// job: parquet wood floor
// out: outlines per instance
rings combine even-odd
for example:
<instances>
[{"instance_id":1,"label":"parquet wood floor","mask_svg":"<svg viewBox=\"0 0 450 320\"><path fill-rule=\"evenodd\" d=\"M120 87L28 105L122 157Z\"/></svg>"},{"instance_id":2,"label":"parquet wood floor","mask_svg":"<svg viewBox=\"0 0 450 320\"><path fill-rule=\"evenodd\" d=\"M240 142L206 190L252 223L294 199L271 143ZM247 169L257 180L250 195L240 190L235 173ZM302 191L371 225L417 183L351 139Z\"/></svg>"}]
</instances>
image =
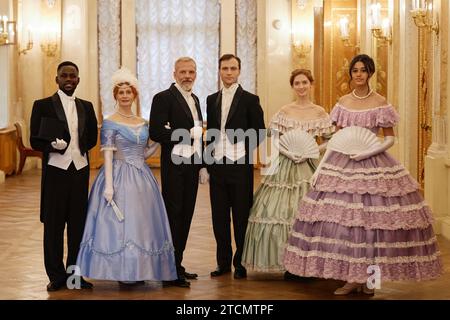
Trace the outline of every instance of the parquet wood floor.
<instances>
[{"instance_id":1,"label":"parquet wood floor","mask_svg":"<svg viewBox=\"0 0 450 320\"><path fill-rule=\"evenodd\" d=\"M131 300L135 299L156 300L195 300L200 299L211 300L222 299L271 300L354 299L450 299L450 242L440 237L439 241L444 263L445 273L439 280L416 283L412 282L384 283L374 297L355 295L344 297L333 296L333 291L343 283L331 280L316 280L308 282L288 282L283 280L282 274L275 273L267 274L250 272L246 280L234 280L231 274L217 278L211 279L208 273L215 269L215 245L210 216L209 189L207 185L200 185L196 209L186 250L184 264L188 271L199 273L199 279L192 281L190 289L173 287L163 288L160 283L148 282L144 286L130 287L123 287L112 281L92 281L95 287L92 291L82 290L62 290L51 294L46 291L47 278L44 270L42 242L43 228L39 220L40 171L35 169L18 176L8 177L5 183L0 185L0 299L29 299L33 300L58 299L103 299L107 300L116 299ZM91 180L98 173L94 169L91 173ZM159 178L159 169L153 169L155 174ZM256 176L256 187L260 177Z\"/></svg>"}]
</instances>

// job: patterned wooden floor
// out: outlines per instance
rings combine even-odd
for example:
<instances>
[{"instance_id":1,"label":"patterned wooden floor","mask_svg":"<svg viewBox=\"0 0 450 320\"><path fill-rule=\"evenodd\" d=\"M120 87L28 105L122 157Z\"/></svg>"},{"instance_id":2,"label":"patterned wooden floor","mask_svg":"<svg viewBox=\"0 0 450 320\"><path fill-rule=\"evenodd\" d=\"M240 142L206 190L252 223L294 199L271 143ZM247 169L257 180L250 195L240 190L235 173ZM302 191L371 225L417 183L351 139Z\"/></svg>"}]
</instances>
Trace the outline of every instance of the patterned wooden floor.
<instances>
[{"instance_id":1,"label":"patterned wooden floor","mask_svg":"<svg viewBox=\"0 0 450 320\"><path fill-rule=\"evenodd\" d=\"M450 242L439 238L446 273L439 280L419 283L404 282L400 283L384 283L373 298L367 296L351 295L347 297L335 297L332 293L342 282L331 280L317 280L306 283L284 281L281 274L266 274L250 273L246 280L234 280L231 275L211 279L208 273L215 268L215 244L211 224L208 186L200 186L196 210L186 251L184 264L189 272L199 273L199 279L192 282L190 289L171 287L163 289L159 283L148 282L143 286L127 288L119 286L116 282L102 281L93 281L95 287L92 291L80 290L64 290L53 293L46 292L47 279L43 263L42 235L43 231L38 212L40 185L40 170L32 170L16 177L8 177L5 183L0 185L0 299L104 299L195 300L199 299L212 300L219 299L274 300L347 299L450 299ZM154 172L159 179L159 170L155 169ZM97 171L91 171L91 177L95 176Z\"/></svg>"}]
</instances>

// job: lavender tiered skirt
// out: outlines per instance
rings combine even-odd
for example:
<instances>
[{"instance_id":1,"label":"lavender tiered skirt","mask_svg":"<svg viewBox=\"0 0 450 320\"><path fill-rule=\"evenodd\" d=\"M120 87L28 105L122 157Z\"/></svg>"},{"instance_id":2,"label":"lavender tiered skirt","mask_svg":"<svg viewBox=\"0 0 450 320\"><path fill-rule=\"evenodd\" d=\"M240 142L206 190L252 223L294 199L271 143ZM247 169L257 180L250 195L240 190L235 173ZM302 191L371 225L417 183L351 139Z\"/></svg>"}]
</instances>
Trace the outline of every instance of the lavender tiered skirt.
<instances>
[{"instance_id":1,"label":"lavender tiered skirt","mask_svg":"<svg viewBox=\"0 0 450 320\"><path fill-rule=\"evenodd\" d=\"M436 278L443 272L436 238L432 226L433 218L430 210L419 192L419 185L410 175L406 169L387 153L383 152L373 157L360 161L353 161L349 156L336 152L331 152L323 165L314 188L303 198L286 247L284 258L285 267L290 272L301 276L326 278L365 283L374 265L379 268L382 281L411 280L423 280Z\"/></svg>"}]
</instances>

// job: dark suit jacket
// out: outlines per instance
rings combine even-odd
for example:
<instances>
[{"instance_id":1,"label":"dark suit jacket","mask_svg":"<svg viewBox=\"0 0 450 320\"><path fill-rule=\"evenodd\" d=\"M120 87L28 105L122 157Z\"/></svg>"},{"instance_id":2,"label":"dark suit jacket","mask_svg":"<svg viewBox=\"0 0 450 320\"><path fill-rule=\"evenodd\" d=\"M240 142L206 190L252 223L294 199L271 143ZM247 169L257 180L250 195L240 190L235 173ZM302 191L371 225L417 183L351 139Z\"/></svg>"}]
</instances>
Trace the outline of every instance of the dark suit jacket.
<instances>
[{"instance_id":1,"label":"dark suit jacket","mask_svg":"<svg viewBox=\"0 0 450 320\"><path fill-rule=\"evenodd\" d=\"M161 166L167 163L171 163L171 153L174 145L182 141L179 139L176 141L171 141L171 137L174 130L179 129L185 129L189 133L190 129L194 126L194 120L188 104L179 90L172 84L169 89L160 92L154 96L152 103L149 125L149 135L152 140L161 143ZM193 94L191 95L194 99L198 115L200 121L203 121L200 105L198 97ZM166 129L165 126L169 121L171 129ZM193 141L192 139L189 141L192 146Z\"/></svg>"},{"instance_id":2,"label":"dark suit jacket","mask_svg":"<svg viewBox=\"0 0 450 320\"><path fill-rule=\"evenodd\" d=\"M265 129L263 110L261 108L258 96L246 91L239 85L234 96L228 115L225 126L225 129L231 129L235 130L240 129L246 131L253 128L258 134L260 129ZM210 129L215 129L220 130L221 125L222 91L219 91L207 97L207 145L214 142L215 138L210 135ZM230 135L227 133L228 138L232 144L239 142L244 139L236 135ZM248 159L253 151L250 149L248 141L246 141L246 158ZM258 135L257 146L262 140L265 135Z\"/></svg>"},{"instance_id":3,"label":"dark suit jacket","mask_svg":"<svg viewBox=\"0 0 450 320\"><path fill-rule=\"evenodd\" d=\"M63 138L69 146L71 139L65 113L59 96L56 92L54 95L34 102L30 123L30 142L33 149L43 152L41 190L41 223L44 219L43 196L45 192L45 175L50 151L62 154L67 150L56 150L51 145L51 141L39 137L40 124L42 118L50 118L60 120L64 126ZM92 103L88 101L76 98L75 101L78 118L78 124L79 146L82 155L95 146L97 142L97 121L94 109Z\"/></svg>"}]
</instances>

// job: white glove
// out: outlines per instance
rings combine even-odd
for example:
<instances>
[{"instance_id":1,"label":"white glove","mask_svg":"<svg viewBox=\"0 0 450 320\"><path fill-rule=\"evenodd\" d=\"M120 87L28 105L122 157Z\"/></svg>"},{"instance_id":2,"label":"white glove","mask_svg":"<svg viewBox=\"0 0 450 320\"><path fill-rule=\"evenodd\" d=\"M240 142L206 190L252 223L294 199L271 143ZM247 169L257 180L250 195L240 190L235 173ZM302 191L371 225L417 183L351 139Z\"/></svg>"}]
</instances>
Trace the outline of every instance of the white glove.
<instances>
[{"instance_id":1,"label":"white glove","mask_svg":"<svg viewBox=\"0 0 450 320\"><path fill-rule=\"evenodd\" d=\"M57 139L51 143L52 147L57 150L63 150L67 147L67 143L62 139L55 138Z\"/></svg>"},{"instance_id":2,"label":"white glove","mask_svg":"<svg viewBox=\"0 0 450 320\"><path fill-rule=\"evenodd\" d=\"M159 143L152 141L149 139L148 143L145 149L144 155L145 159L150 158L148 157L152 156L157 149L159 145Z\"/></svg>"},{"instance_id":3,"label":"white glove","mask_svg":"<svg viewBox=\"0 0 450 320\"><path fill-rule=\"evenodd\" d=\"M200 126L195 126L190 129L190 136L195 140L200 140L202 137L203 132L203 128Z\"/></svg>"},{"instance_id":4,"label":"white glove","mask_svg":"<svg viewBox=\"0 0 450 320\"><path fill-rule=\"evenodd\" d=\"M327 147L328 143L328 140L319 145L319 152L321 153L325 151Z\"/></svg>"},{"instance_id":5,"label":"white glove","mask_svg":"<svg viewBox=\"0 0 450 320\"><path fill-rule=\"evenodd\" d=\"M393 136L385 136L382 144L372 149L368 150L356 155L351 155L350 158L357 161L360 161L371 157L385 151L394 145L395 140Z\"/></svg>"},{"instance_id":6,"label":"white glove","mask_svg":"<svg viewBox=\"0 0 450 320\"><path fill-rule=\"evenodd\" d=\"M199 172L199 178L200 184L206 184L209 180L209 174L206 168L201 168Z\"/></svg>"},{"instance_id":7,"label":"white glove","mask_svg":"<svg viewBox=\"0 0 450 320\"><path fill-rule=\"evenodd\" d=\"M310 185L312 188L316 185L317 179L318 177L324 162L326 161L331 151L328 148L325 152L325 153L321 160L314 173L310 179Z\"/></svg>"},{"instance_id":8,"label":"white glove","mask_svg":"<svg viewBox=\"0 0 450 320\"><path fill-rule=\"evenodd\" d=\"M112 162L113 156L113 151L111 150L104 150L104 154L105 180L105 187L103 195L108 204L112 201L114 193L113 184L113 178L112 174L113 166Z\"/></svg>"},{"instance_id":9,"label":"white glove","mask_svg":"<svg viewBox=\"0 0 450 320\"><path fill-rule=\"evenodd\" d=\"M301 163L307 160L307 158L304 158L298 155L291 152L280 146L279 152L284 155L292 161L297 164Z\"/></svg>"},{"instance_id":10,"label":"white glove","mask_svg":"<svg viewBox=\"0 0 450 320\"><path fill-rule=\"evenodd\" d=\"M170 121L169 123L168 121L164 127L169 130L171 129L170 125Z\"/></svg>"}]
</instances>

